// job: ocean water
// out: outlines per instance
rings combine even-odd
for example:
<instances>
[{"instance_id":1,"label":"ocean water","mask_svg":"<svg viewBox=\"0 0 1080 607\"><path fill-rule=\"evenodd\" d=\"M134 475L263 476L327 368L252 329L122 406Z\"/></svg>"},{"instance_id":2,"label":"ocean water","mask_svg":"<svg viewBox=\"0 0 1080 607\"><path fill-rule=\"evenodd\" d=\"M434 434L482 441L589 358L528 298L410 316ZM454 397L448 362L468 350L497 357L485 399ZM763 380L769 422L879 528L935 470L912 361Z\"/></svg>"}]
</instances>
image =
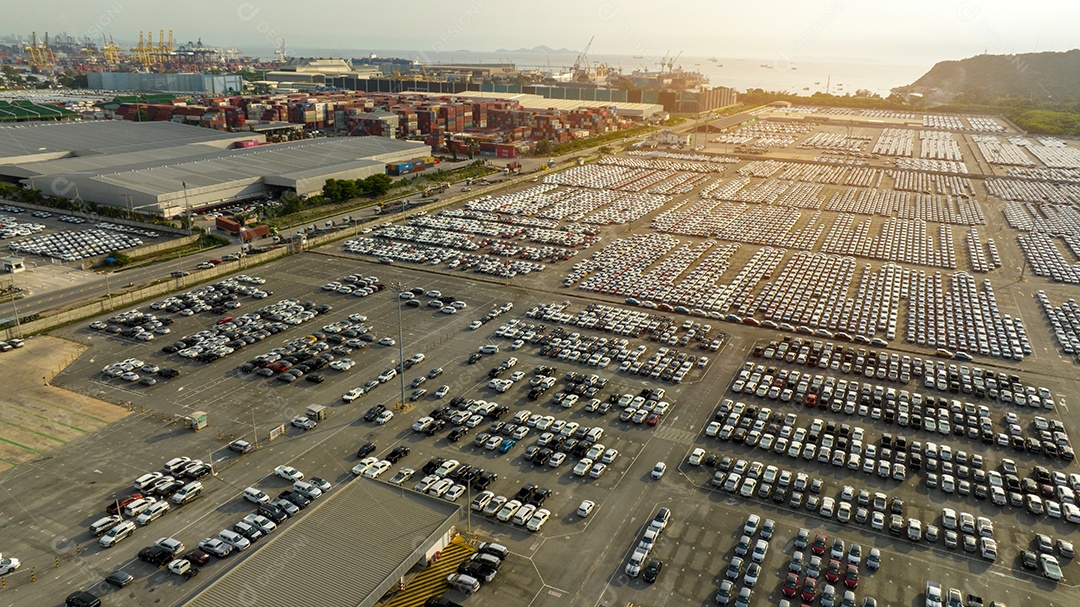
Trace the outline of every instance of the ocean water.
<instances>
[{"instance_id":1,"label":"ocean water","mask_svg":"<svg viewBox=\"0 0 1080 607\"><path fill-rule=\"evenodd\" d=\"M710 85L732 87L739 91L755 88L807 95L820 91L836 94L854 93L859 89L866 89L886 97L892 88L912 83L932 67L932 63L905 64L853 59L798 59L790 60L684 56L679 58L676 67L700 72L708 76ZM418 60L427 64L450 63L513 63L520 69L540 69L558 72L568 70L575 62L577 54L511 53L451 51L393 51L373 49L328 49L289 47L289 56L359 58L374 53L381 57L398 57ZM629 55L589 55L592 63L603 63L627 73L644 68L654 71L659 69L657 57L637 57ZM243 50L252 56L273 57L273 49L252 47Z\"/></svg>"}]
</instances>

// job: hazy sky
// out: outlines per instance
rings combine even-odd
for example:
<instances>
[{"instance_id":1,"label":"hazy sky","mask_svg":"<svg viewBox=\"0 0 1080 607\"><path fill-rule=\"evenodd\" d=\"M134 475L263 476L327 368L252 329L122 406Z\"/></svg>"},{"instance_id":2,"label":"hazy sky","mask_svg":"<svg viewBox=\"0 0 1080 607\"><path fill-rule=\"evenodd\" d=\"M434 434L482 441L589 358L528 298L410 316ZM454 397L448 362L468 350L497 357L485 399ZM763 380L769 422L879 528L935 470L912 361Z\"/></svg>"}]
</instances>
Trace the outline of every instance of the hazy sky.
<instances>
[{"instance_id":1,"label":"hazy sky","mask_svg":"<svg viewBox=\"0 0 1080 607\"><path fill-rule=\"evenodd\" d=\"M908 0L903 2L874 0L756 0L752 2L726 2L715 0L545 0L526 2L483 0L411 0L402 3L355 0L171 0L36 0L29 11L6 10L0 35L63 32L75 36L88 35L99 42L103 32L130 44L141 30L173 30L177 42L201 39L210 46L233 46L265 56L284 38L290 48L423 51L467 49L480 52L542 45L580 49L595 35L591 53L654 56L683 51L686 56L749 57L759 58L830 57L862 58L912 64L964 57L984 52L995 54L1069 49L1080 46L1080 3L1070 0L1035 0L1024 5L1014 0Z\"/></svg>"}]
</instances>

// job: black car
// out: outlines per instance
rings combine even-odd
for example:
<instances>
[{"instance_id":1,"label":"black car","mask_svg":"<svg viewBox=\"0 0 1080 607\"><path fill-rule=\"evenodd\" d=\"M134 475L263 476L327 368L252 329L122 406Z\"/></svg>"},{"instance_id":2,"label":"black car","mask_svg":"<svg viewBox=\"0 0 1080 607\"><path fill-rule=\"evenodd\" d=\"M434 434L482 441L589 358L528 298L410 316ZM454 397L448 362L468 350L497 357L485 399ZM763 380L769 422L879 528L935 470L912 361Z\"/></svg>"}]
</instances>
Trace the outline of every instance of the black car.
<instances>
[{"instance_id":1,"label":"black car","mask_svg":"<svg viewBox=\"0 0 1080 607\"><path fill-rule=\"evenodd\" d=\"M470 465L466 464L462 464L449 473L448 477L453 480L459 482L474 468Z\"/></svg>"},{"instance_id":2,"label":"black car","mask_svg":"<svg viewBox=\"0 0 1080 607\"><path fill-rule=\"evenodd\" d=\"M258 514L266 517L276 523L280 523L284 521L288 518L288 513L281 508L272 504L260 504L257 510Z\"/></svg>"},{"instance_id":3,"label":"black car","mask_svg":"<svg viewBox=\"0 0 1080 607\"><path fill-rule=\"evenodd\" d=\"M153 564L159 567L164 566L174 558L173 553L166 549L156 546L150 546L139 551L138 558L145 562Z\"/></svg>"},{"instance_id":4,"label":"black car","mask_svg":"<svg viewBox=\"0 0 1080 607\"><path fill-rule=\"evenodd\" d=\"M375 443L370 442L366 443L360 447L357 453L358 458L362 459L368 456L377 449Z\"/></svg>"},{"instance_id":5,"label":"black car","mask_svg":"<svg viewBox=\"0 0 1080 607\"><path fill-rule=\"evenodd\" d=\"M366 421L371 422L375 420L382 412L386 410L386 407L380 404L372 407L365 413L363 419Z\"/></svg>"},{"instance_id":6,"label":"black car","mask_svg":"<svg viewBox=\"0 0 1080 607\"><path fill-rule=\"evenodd\" d=\"M450 442L457 442L461 438L466 435L469 429L465 426L455 426L447 436L447 440Z\"/></svg>"},{"instance_id":7,"label":"black car","mask_svg":"<svg viewBox=\"0 0 1080 607\"><path fill-rule=\"evenodd\" d=\"M189 479L196 480L204 478L212 473L212 467L207 464L201 464L185 470L183 476Z\"/></svg>"},{"instance_id":8,"label":"black car","mask_svg":"<svg viewBox=\"0 0 1080 607\"><path fill-rule=\"evenodd\" d=\"M392 463L396 463L403 458L411 453L411 448L407 446L398 446L389 453L385 458Z\"/></svg>"},{"instance_id":9,"label":"black car","mask_svg":"<svg viewBox=\"0 0 1080 607\"><path fill-rule=\"evenodd\" d=\"M166 498L170 497L185 485L183 482L175 479L168 479L164 482L156 485L150 492L161 498Z\"/></svg>"},{"instance_id":10,"label":"black car","mask_svg":"<svg viewBox=\"0 0 1080 607\"><path fill-rule=\"evenodd\" d=\"M534 483L528 483L521 487L513 499L526 504L538 488L538 486Z\"/></svg>"},{"instance_id":11,"label":"black car","mask_svg":"<svg viewBox=\"0 0 1080 607\"><path fill-rule=\"evenodd\" d=\"M436 419L423 430L423 433L429 436L432 436L441 429L445 427L446 423L443 419Z\"/></svg>"},{"instance_id":12,"label":"black car","mask_svg":"<svg viewBox=\"0 0 1080 607\"><path fill-rule=\"evenodd\" d=\"M158 376L166 378L173 378L179 376L180 372L174 369L170 368L161 368L157 373Z\"/></svg>"},{"instance_id":13,"label":"black car","mask_svg":"<svg viewBox=\"0 0 1080 607\"><path fill-rule=\"evenodd\" d=\"M554 453L550 448L542 448L534 453L531 459L534 466L542 466L547 464Z\"/></svg>"},{"instance_id":14,"label":"black car","mask_svg":"<svg viewBox=\"0 0 1080 607\"><path fill-rule=\"evenodd\" d=\"M278 497L287 501L302 509L307 507L311 502L311 500L302 495L297 492L287 490L280 493Z\"/></svg>"},{"instance_id":15,"label":"black car","mask_svg":"<svg viewBox=\"0 0 1080 607\"><path fill-rule=\"evenodd\" d=\"M234 524L231 528L231 530L243 536L252 543L264 536L264 533L260 530L252 525L242 521Z\"/></svg>"},{"instance_id":16,"label":"black car","mask_svg":"<svg viewBox=\"0 0 1080 607\"><path fill-rule=\"evenodd\" d=\"M320 373L308 375L305 378L306 381L314 383L322 383L326 379L324 375Z\"/></svg>"},{"instance_id":17,"label":"black car","mask_svg":"<svg viewBox=\"0 0 1080 607\"><path fill-rule=\"evenodd\" d=\"M426 600L423 607L464 607L459 603L455 602L447 598L439 596L441 597L431 597Z\"/></svg>"},{"instance_id":18,"label":"black car","mask_svg":"<svg viewBox=\"0 0 1080 607\"><path fill-rule=\"evenodd\" d=\"M423 466L422 470L424 474L432 474L447 460L444 458L436 457L431 459Z\"/></svg>"},{"instance_id":19,"label":"black car","mask_svg":"<svg viewBox=\"0 0 1080 607\"><path fill-rule=\"evenodd\" d=\"M472 483L473 489L478 491L482 491L486 489L497 480L498 474L494 472L485 472L475 479Z\"/></svg>"},{"instance_id":20,"label":"black car","mask_svg":"<svg viewBox=\"0 0 1080 607\"><path fill-rule=\"evenodd\" d=\"M551 495L552 491L549 488L543 487L534 491L532 495L528 500L528 503L533 505L538 508L542 507L547 498Z\"/></svg>"},{"instance_id":21,"label":"black car","mask_svg":"<svg viewBox=\"0 0 1080 607\"><path fill-rule=\"evenodd\" d=\"M99 598L94 595L84 591L77 591L67 596L65 602L66 607L100 607L102 604Z\"/></svg>"},{"instance_id":22,"label":"black car","mask_svg":"<svg viewBox=\"0 0 1080 607\"><path fill-rule=\"evenodd\" d=\"M509 411L509 407L505 405L499 405L492 410L487 416L493 419L497 419L505 415Z\"/></svg>"},{"instance_id":23,"label":"black car","mask_svg":"<svg viewBox=\"0 0 1080 607\"><path fill-rule=\"evenodd\" d=\"M122 570L117 570L105 578L106 583L122 588L131 583L134 579L132 575Z\"/></svg>"},{"instance_id":24,"label":"black car","mask_svg":"<svg viewBox=\"0 0 1080 607\"><path fill-rule=\"evenodd\" d=\"M661 572L663 568L663 562L658 560L652 560L642 572L642 578L645 582L650 584L655 582L658 576Z\"/></svg>"},{"instance_id":25,"label":"black car","mask_svg":"<svg viewBox=\"0 0 1080 607\"><path fill-rule=\"evenodd\" d=\"M482 582L489 582L495 577L497 570L480 562L472 561L467 561L462 563L458 566L457 573L464 574L473 577Z\"/></svg>"},{"instance_id":26,"label":"black car","mask_svg":"<svg viewBox=\"0 0 1080 607\"><path fill-rule=\"evenodd\" d=\"M468 357L467 361L470 365L475 363L482 358L482 354L474 352Z\"/></svg>"}]
</instances>

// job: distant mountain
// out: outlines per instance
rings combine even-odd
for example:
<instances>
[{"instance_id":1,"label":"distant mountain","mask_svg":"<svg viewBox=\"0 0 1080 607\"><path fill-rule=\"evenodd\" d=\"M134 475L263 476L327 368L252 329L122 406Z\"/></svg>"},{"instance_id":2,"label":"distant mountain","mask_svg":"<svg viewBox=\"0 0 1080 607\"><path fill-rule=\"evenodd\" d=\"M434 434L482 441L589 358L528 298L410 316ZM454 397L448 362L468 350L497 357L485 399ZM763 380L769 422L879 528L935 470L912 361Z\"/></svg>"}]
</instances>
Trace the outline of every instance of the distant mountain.
<instances>
[{"instance_id":1,"label":"distant mountain","mask_svg":"<svg viewBox=\"0 0 1080 607\"><path fill-rule=\"evenodd\" d=\"M502 49L503 48L497 49L493 52L500 53L521 53L544 54L573 54L578 52L576 51L564 48L556 49L552 49L544 45L540 45L530 49L524 48L519 48L514 50Z\"/></svg>"},{"instance_id":2,"label":"distant mountain","mask_svg":"<svg viewBox=\"0 0 1080 607\"><path fill-rule=\"evenodd\" d=\"M1045 52L1010 55L979 55L961 60L940 62L912 84L894 89L898 94L919 93L925 95L928 101L985 104L1003 103L1010 100L1027 102L1038 107L1080 100L1080 48L1064 52Z\"/></svg>"}]
</instances>

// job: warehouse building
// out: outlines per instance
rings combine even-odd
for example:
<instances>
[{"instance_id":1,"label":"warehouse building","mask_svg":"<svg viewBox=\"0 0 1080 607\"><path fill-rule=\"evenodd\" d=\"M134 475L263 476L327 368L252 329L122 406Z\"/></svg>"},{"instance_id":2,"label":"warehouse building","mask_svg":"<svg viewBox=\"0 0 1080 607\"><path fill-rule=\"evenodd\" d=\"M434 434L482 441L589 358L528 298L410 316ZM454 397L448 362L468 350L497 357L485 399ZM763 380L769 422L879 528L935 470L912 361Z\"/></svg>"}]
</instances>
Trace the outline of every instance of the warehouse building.
<instances>
[{"instance_id":1,"label":"warehouse building","mask_svg":"<svg viewBox=\"0 0 1080 607\"><path fill-rule=\"evenodd\" d=\"M399 585L410 570L427 565L454 537L463 516L461 507L446 501L378 481L357 479L345 483L328 497L317 500L303 518L276 532L250 555L188 601L187 607L235 607L239 605L288 605L292 607L369 607Z\"/></svg>"},{"instance_id":2,"label":"warehouse building","mask_svg":"<svg viewBox=\"0 0 1080 607\"><path fill-rule=\"evenodd\" d=\"M319 193L327 179L358 179L385 172L385 164L431 155L430 147L421 143L373 137L322 139L231 149L224 148L261 142L265 137L251 133L225 133L167 122L141 123L112 122L70 123L72 138L52 139L36 129L64 129L69 124L7 129L0 127L0 180L15 182L54 195L122 207L135 212L170 218L186 212L227 203L277 195L290 191L302 196ZM47 133L53 137L64 134L59 130Z\"/></svg>"},{"instance_id":3,"label":"warehouse building","mask_svg":"<svg viewBox=\"0 0 1080 607\"><path fill-rule=\"evenodd\" d=\"M244 85L242 77L238 75L221 75L190 73L102 72L87 72L88 88L95 90L149 92L160 91L221 95L243 91Z\"/></svg>"},{"instance_id":4,"label":"warehouse building","mask_svg":"<svg viewBox=\"0 0 1080 607\"><path fill-rule=\"evenodd\" d=\"M6 177L10 165L84 156L104 156L128 152L146 152L167 147L180 147L194 145L217 150L230 148L242 141L255 139L266 140L260 136L249 133L228 133L165 122L91 121L75 121L60 123L33 123L0 126L0 178Z\"/></svg>"}]
</instances>

